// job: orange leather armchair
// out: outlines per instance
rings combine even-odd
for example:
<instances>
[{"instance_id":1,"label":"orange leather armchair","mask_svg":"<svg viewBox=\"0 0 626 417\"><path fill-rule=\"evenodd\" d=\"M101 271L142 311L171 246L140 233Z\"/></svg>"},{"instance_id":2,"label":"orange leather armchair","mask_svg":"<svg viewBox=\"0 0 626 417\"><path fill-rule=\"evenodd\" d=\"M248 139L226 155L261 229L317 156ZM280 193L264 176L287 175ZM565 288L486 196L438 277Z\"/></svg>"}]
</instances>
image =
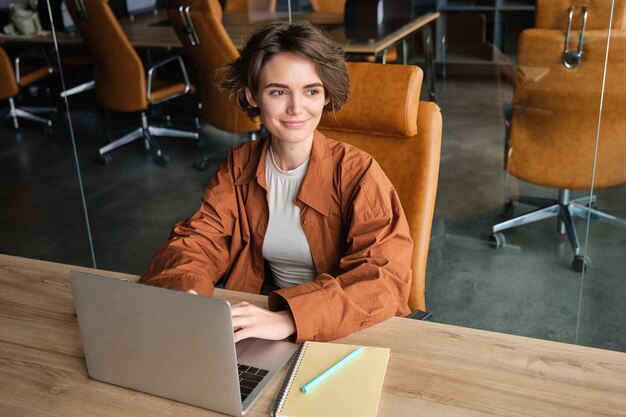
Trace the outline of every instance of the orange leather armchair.
<instances>
[{"instance_id":1,"label":"orange leather armchair","mask_svg":"<svg viewBox=\"0 0 626 417\"><path fill-rule=\"evenodd\" d=\"M218 0L173 0L174 7L167 10L171 22L188 55L191 59L199 75L200 83L199 87L202 103L202 118L213 126L225 131L235 133L248 133L257 132L260 128L259 122L252 122L240 108L234 99L219 89L220 74L218 70L239 57L238 51L222 24L222 10Z\"/></svg>"},{"instance_id":2,"label":"orange leather armchair","mask_svg":"<svg viewBox=\"0 0 626 417\"><path fill-rule=\"evenodd\" d=\"M626 33L623 29L626 0L616 0L612 24L612 35L600 129L598 123L611 0L537 0L536 27L522 32L519 40L518 55L519 74L516 86L505 155L505 168L507 173L529 183L558 190L558 200L520 196L519 202L541 207L536 210L493 226L490 241L494 247L501 247L505 242L502 231L547 218L557 217L559 233L567 233L574 253L572 267L579 272L587 268L591 261L581 253L574 217L603 221L616 226L626 227L626 221L595 209L596 196L571 199L571 190L603 188L626 183L626 118L623 113L626 106L626 87L623 82L623 74L626 69ZM594 160L597 133L599 137L596 164ZM510 211L513 203L510 199L506 206Z\"/></svg>"},{"instance_id":3,"label":"orange leather armchair","mask_svg":"<svg viewBox=\"0 0 626 417\"><path fill-rule=\"evenodd\" d=\"M438 180L442 126L440 108L434 102L419 102L420 92L423 75L422 70L415 66L373 64L369 63L347 63L351 88L349 101L338 113L325 114L318 129L331 138L349 143L371 154L378 162L396 189L403 206L409 224L414 245L412 260L413 275L409 305L412 310L425 310L425 272Z\"/></svg>"},{"instance_id":4,"label":"orange leather armchair","mask_svg":"<svg viewBox=\"0 0 626 417\"><path fill-rule=\"evenodd\" d=\"M13 120L13 125L17 130L19 127L18 118L21 118L52 126L52 121L41 117L25 110L15 106L14 98L22 88L27 87L54 73L57 70L46 61L46 65L36 67L26 71L21 63L21 57L15 58L15 67L2 47L0 47L0 100L9 99L9 108L7 116Z\"/></svg>"},{"instance_id":5,"label":"orange leather armchair","mask_svg":"<svg viewBox=\"0 0 626 417\"><path fill-rule=\"evenodd\" d=\"M108 4L108 0L82 0L65 2L78 30L94 58L95 92L98 101L105 109L120 112L141 112L141 127L99 149L99 153L103 162L108 163L111 159L109 151L139 139L143 139L147 150L152 146L155 150L155 162L160 165L167 165L167 160L154 136L184 137L199 140L198 133L159 127L150 124L146 112L149 106L178 97L193 91L193 87L189 82L182 58L174 56L152 66L148 71L147 78L145 68L137 53L126 36ZM178 65L185 82L171 82L156 79L156 70L166 65Z\"/></svg>"}]
</instances>

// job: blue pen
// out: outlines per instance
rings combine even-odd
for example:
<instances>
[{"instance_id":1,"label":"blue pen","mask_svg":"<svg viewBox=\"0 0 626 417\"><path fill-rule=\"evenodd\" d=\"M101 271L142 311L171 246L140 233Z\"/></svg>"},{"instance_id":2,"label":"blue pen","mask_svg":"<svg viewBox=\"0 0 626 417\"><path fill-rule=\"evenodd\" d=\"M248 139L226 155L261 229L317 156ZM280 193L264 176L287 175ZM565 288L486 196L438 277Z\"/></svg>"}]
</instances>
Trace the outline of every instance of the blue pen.
<instances>
[{"instance_id":1,"label":"blue pen","mask_svg":"<svg viewBox=\"0 0 626 417\"><path fill-rule=\"evenodd\" d=\"M323 381L354 358L362 351L363 351L364 347L360 346L353 351L335 364L324 372L307 383L301 387L301 391L305 393L309 391L314 387Z\"/></svg>"}]
</instances>

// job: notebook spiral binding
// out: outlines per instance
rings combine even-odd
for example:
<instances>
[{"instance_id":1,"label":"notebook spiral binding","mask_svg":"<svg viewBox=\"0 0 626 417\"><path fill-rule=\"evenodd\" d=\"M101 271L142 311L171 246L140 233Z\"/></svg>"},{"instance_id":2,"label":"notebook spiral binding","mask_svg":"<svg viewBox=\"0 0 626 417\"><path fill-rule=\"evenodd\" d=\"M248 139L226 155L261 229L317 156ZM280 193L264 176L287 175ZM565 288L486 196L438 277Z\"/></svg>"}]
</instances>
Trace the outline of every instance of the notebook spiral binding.
<instances>
[{"instance_id":1,"label":"notebook spiral binding","mask_svg":"<svg viewBox=\"0 0 626 417\"><path fill-rule=\"evenodd\" d=\"M281 412L287 398L292 387L292 383L299 368L309 342L305 342L299 346L295 353L295 358L292 363L282 385L279 390L276 400L270 412L271 417L276 417L276 413Z\"/></svg>"}]
</instances>

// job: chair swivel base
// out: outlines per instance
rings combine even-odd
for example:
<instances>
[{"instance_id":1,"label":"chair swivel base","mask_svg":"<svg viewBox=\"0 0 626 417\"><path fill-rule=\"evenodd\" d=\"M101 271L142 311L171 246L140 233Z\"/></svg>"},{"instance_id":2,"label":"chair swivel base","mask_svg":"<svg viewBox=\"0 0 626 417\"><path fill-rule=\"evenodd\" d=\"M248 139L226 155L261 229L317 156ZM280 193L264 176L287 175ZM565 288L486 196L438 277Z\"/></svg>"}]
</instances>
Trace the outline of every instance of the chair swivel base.
<instances>
[{"instance_id":1,"label":"chair swivel base","mask_svg":"<svg viewBox=\"0 0 626 417\"><path fill-rule=\"evenodd\" d=\"M626 228L626 220L621 219L593 208L596 197L585 197L569 200L570 190L559 190L559 200L554 200L520 197L520 202L541 206L541 208L492 226L492 233L489 237L489 242L492 247L499 248L505 245L505 238L502 231L549 218L557 217L559 221L558 231L562 234L566 232L574 253L574 258L572 262L572 267L576 272L581 272L587 269L591 263L589 258L581 254L581 250L578 236L574 222L574 216L585 220L589 219L603 222L612 225Z\"/></svg>"},{"instance_id":2,"label":"chair swivel base","mask_svg":"<svg viewBox=\"0 0 626 417\"><path fill-rule=\"evenodd\" d=\"M5 116L12 119L14 128L19 130L19 124L18 120L19 118L32 121L43 124L47 125L48 127L52 127L52 120L44 118L35 114L20 108L17 108L14 103L13 98L9 98L9 104L10 106ZM34 112L48 112L46 113L56 112L56 108L50 108L46 107L42 108L34 108L28 108Z\"/></svg>"},{"instance_id":3,"label":"chair swivel base","mask_svg":"<svg viewBox=\"0 0 626 417\"><path fill-rule=\"evenodd\" d=\"M144 139L146 149L154 148L155 152L155 164L162 166L166 166L168 162L168 157L162 151L158 143L153 137L158 136L188 138L194 139L200 141L199 133L168 128L157 127L149 125L145 113L141 113L142 126L98 149L98 161L106 165L112 161L111 155L109 154L112 150L142 138Z\"/></svg>"}]
</instances>

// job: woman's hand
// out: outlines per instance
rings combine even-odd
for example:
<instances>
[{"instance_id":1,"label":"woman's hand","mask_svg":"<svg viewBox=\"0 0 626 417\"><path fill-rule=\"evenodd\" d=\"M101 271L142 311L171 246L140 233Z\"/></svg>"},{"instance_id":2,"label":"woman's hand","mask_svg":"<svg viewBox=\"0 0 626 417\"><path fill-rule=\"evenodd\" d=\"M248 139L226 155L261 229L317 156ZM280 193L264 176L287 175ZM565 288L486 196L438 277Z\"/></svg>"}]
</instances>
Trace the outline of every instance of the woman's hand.
<instances>
[{"instance_id":1,"label":"woman's hand","mask_svg":"<svg viewBox=\"0 0 626 417\"><path fill-rule=\"evenodd\" d=\"M282 340L294 334L296 330L294 318L289 311L272 312L245 302L242 302L231 306L231 311L235 340L236 342L243 339L252 337L271 340Z\"/></svg>"}]
</instances>

